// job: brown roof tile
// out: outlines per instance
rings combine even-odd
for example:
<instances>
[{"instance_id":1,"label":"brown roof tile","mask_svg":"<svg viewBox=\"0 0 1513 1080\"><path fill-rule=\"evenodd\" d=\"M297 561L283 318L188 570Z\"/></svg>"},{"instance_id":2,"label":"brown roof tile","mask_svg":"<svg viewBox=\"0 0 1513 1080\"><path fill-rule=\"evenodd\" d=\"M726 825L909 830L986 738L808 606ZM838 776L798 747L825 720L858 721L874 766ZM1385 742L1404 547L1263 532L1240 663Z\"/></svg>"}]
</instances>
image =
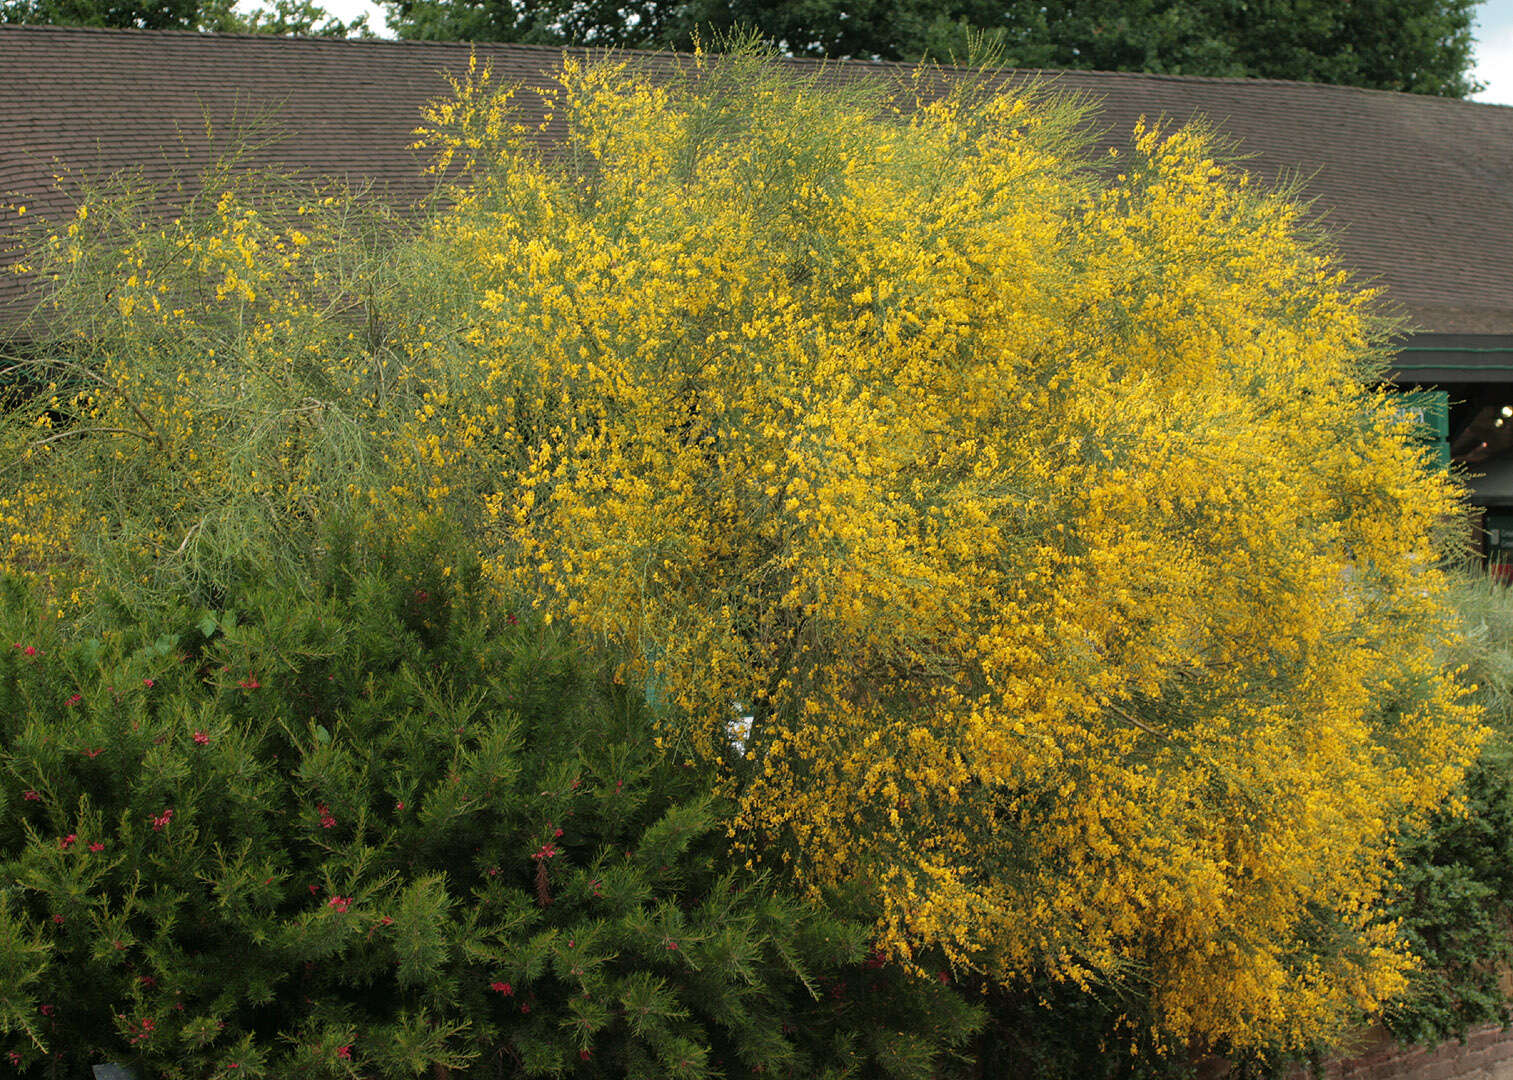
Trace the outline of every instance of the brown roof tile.
<instances>
[{"instance_id":1,"label":"brown roof tile","mask_svg":"<svg viewBox=\"0 0 1513 1080\"><path fill-rule=\"evenodd\" d=\"M194 176L234 134L264 116L284 137L250 155L250 164L294 166L311 174L372 183L398 203L420 199L432 186L408 145L422 104L447 92L441 73L462 71L474 46L469 44L305 39L0 25L0 200L16 196L42 214L69 213L68 193L52 190L51 177L137 169L149 177ZM1046 77L1059 87L1095 97L1105 144L1123 140L1140 116L1180 121L1204 117L1237 143L1249 169L1268 181L1295 175L1335 233L1346 264L1383 284L1422 330L1444 334L1513 334L1513 108L1395 93L1297 83L1108 73L1014 73L1010 78ZM476 45L504 82L546 86L563 53L552 47ZM21 282L6 274L0 281L0 317L17 315ZM848 65L845 73L899 73L898 65ZM671 57L646 57L652 65L671 64Z\"/></svg>"}]
</instances>

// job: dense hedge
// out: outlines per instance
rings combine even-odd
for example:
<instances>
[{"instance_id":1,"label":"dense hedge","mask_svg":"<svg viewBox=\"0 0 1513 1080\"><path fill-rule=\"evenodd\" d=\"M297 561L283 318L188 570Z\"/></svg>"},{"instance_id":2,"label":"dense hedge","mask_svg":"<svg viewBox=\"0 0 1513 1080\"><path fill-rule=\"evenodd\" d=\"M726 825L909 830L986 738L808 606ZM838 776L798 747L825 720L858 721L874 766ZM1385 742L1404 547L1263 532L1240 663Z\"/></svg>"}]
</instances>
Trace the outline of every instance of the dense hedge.
<instances>
[{"instance_id":1,"label":"dense hedge","mask_svg":"<svg viewBox=\"0 0 1513 1080\"><path fill-rule=\"evenodd\" d=\"M0 1053L25 1076L82 1075L92 1061L136 1061L147 1076L410 1076L442 1066L475 1076L936 1076L976 1015L951 989L869 962L866 929L782 894L767 879L729 865L708 773L656 750L642 696L601 677L559 633L487 602L466 562L434 554L339 550L307 596L281 582L257 583L216 611L105 611L98 635L76 635L12 580L4 586L0 667Z\"/></svg>"}]
</instances>

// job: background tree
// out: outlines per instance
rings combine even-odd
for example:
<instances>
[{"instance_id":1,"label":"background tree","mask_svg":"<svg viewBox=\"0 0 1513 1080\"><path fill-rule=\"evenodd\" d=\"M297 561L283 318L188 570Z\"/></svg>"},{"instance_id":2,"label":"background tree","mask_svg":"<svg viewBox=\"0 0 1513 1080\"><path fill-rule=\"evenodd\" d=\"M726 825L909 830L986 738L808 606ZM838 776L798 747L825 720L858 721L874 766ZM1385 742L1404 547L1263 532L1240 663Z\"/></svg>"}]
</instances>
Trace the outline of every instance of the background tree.
<instances>
[{"instance_id":1,"label":"background tree","mask_svg":"<svg viewBox=\"0 0 1513 1080\"><path fill-rule=\"evenodd\" d=\"M1010 66L1302 80L1460 97L1478 89L1471 77L1473 14L1479 0L1099 0L1089 2L1013 0L786 0L455 0L395 0L389 4L390 22L402 37L641 47L688 47L697 29L754 28L790 55L905 60L967 56L974 35L986 35Z\"/></svg>"},{"instance_id":2,"label":"background tree","mask_svg":"<svg viewBox=\"0 0 1513 1080\"><path fill-rule=\"evenodd\" d=\"M0 23L85 26L106 28L175 29L227 33L256 33L288 36L371 37L366 14L346 23L308 0L276 0L270 5L245 13L235 10L235 0L0 0Z\"/></svg>"},{"instance_id":3,"label":"background tree","mask_svg":"<svg viewBox=\"0 0 1513 1080\"><path fill-rule=\"evenodd\" d=\"M615 47L655 47L688 42L691 25L685 3L654 0L463 0L455 3L432 0L402 0L388 5L390 26L403 38L426 40L475 40L556 45L575 44Z\"/></svg>"}]
</instances>

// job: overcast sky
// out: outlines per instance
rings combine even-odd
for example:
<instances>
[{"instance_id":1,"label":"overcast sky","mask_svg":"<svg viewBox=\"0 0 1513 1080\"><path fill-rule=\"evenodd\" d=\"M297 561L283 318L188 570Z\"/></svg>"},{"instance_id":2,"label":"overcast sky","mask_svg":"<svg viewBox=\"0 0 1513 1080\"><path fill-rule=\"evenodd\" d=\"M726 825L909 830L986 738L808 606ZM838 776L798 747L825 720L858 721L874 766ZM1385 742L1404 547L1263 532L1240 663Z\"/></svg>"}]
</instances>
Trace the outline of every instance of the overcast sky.
<instances>
[{"instance_id":1,"label":"overcast sky","mask_svg":"<svg viewBox=\"0 0 1513 1080\"><path fill-rule=\"evenodd\" d=\"M1487 86L1483 92L1475 96L1472 100L1513 106L1513 0L1487 0L1478 11L1478 21L1475 77Z\"/></svg>"},{"instance_id":2,"label":"overcast sky","mask_svg":"<svg viewBox=\"0 0 1513 1080\"><path fill-rule=\"evenodd\" d=\"M1478 11L1478 19L1475 75L1478 81L1486 84L1486 89L1472 100L1513 106L1513 0L1485 0ZM327 0L321 5L338 17L348 21L364 11L370 12L369 22L372 28L383 36L390 36L384 28L384 14L382 8L368 0ZM242 7L254 6L243 0Z\"/></svg>"}]
</instances>

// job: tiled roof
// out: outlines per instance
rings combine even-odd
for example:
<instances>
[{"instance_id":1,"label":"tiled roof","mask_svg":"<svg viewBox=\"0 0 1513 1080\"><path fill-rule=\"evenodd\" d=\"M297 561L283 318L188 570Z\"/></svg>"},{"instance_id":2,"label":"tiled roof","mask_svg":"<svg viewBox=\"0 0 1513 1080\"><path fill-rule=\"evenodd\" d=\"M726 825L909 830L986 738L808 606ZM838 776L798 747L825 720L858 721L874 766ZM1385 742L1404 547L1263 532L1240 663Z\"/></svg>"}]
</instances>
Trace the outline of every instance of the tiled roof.
<instances>
[{"instance_id":1,"label":"tiled roof","mask_svg":"<svg viewBox=\"0 0 1513 1080\"><path fill-rule=\"evenodd\" d=\"M385 197L406 205L430 190L419 156L407 149L422 104L447 92L442 71L461 72L474 48L507 83L546 86L562 51L532 46L306 39L0 25L0 200L18 199L43 215L69 212L67 193L52 191L52 177L134 169L151 182L194 176L240 129L261 118L282 137L248 155L251 164L276 164L372 185ZM1513 108L1386 92L1276 81L1068 72L1013 74L1013 79L1040 75L1101 102L1095 121L1106 144L1124 139L1140 116L1181 121L1204 116L1237 143L1250 168L1266 180L1296 175L1337 238L1347 265L1380 281L1422 330L1443 334L1513 334ZM20 281L8 274L0 285L0 313L15 315ZM846 72L898 72L898 65L849 65ZM670 64L668 57L644 57L652 65Z\"/></svg>"}]
</instances>

